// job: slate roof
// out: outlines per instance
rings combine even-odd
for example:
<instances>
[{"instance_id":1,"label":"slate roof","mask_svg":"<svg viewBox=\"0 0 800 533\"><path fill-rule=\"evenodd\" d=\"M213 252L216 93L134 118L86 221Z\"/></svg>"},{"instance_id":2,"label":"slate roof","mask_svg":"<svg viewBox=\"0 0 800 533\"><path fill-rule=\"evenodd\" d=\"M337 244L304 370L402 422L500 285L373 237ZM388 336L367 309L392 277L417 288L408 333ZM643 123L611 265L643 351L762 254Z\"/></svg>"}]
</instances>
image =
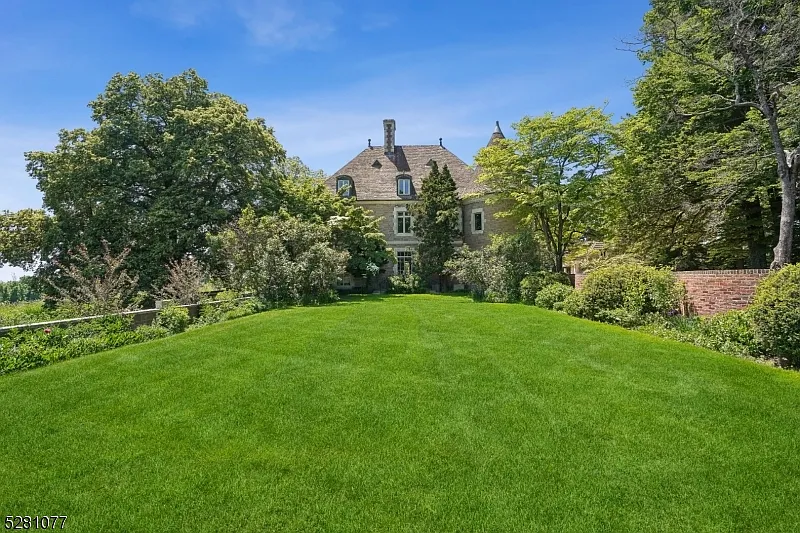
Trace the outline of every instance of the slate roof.
<instances>
[{"instance_id":1,"label":"slate roof","mask_svg":"<svg viewBox=\"0 0 800 533\"><path fill-rule=\"evenodd\" d=\"M420 189L423 177L427 176L430 170L429 161L436 161L440 169L447 165L456 184L459 195L485 192L485 187L476 183L479 171L470 167L453 153L439 145L396 145L394 155L385 154L382 146L372 146L365 149L342 168L325 179L327 186L335 190L337 178L345 176L350 177L353 183L353 191L357 200L407 200L408 197L398 197L396 180L400 175L410 176L412 180L412 199Z\"/></svg>"}]
</instances>

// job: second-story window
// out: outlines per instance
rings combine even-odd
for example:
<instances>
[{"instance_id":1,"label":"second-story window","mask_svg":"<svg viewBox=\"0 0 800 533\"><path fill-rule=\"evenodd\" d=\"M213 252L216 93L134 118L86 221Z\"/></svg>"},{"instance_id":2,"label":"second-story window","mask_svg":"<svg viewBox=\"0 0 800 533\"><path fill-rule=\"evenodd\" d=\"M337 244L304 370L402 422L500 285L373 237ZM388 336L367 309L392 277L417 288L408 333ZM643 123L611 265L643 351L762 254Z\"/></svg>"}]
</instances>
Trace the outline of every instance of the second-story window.
<instances>
[{"instance_id":1,"label":"second-story window","mask_svg":"<svg viewBox=\"0 0 800 533\"><path fill-rule=\"evenodd\" d=\"M397 211L396 218L397 222L396 233L399 235L408 234L412 234L412 217L409 211L405 210L401 211Z\"/></svg>"},{"instance_id":2,"label":"second-story window","mask_svg":"<svg viewBox=\"0 0 800 533\"><path fill-rule=\"evenodd\" d=\"M336 188L337 192L345 196L351 196L352 192L351 183L348 178L338 178L337 181Z\"/></svg>"},{"instance_id":3,"label":"second-story window","mask_svg":"<svg viewBox=\"0 0 800 533\"><path fill-rule=\"evenodd\" d=\"M399 178L397 181L397 192L398 196L411 196L411 178Z\"/></svg>"}]
</instances>

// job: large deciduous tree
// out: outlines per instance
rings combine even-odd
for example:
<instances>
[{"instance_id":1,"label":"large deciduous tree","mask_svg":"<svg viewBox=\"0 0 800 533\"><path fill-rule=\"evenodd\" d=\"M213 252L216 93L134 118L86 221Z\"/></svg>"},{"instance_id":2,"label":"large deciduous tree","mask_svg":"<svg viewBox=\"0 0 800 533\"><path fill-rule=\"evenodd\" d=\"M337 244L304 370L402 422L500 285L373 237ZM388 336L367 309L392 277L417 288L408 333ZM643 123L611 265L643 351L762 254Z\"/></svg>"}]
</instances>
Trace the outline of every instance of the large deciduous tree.
<instances>
[{"instance_id":1,"label":"large deciduous tree","mask_svg":"<svg viewBox=\"0 0 800 533\"><path fill-rule=\"evenodd\" d=\"M654 58L674 55L707 83L703 90L694 91L694 98L684 98L674 110L677 118L684 120L703 120L709 117L738 116L739 123L748 121L755 130L761 129L768 139L781 191L781 202L777 241L773 251L772 268L779 268L791 261L796 210L798 176L800 172L800 145L796 120L786 124L787 109L800 83L800 7L795 0L699 0L692 2L677 0L652 0L652 9L646 16L643 31L644 52ZM713 157L708 159L709 166L723 167L732 163L751 163L757 159L736 157L737 150L728 157L719 158L720 164L716 165ZM729 147L738 145L729 138L716 140L727 141Z\"/></svg>"},{"instance_id":2,"label":"large deciduous tree","mask_svg":"<svg viewBox=\"0 0 800 533\"><path fill-rule=\"evenodd\" d=\"M274 211L278 185L276 166L282 163L285 153L262 118L249 118L247 108L229 97L209 91L207 83L191 70L166 80L160 75L115 74L103 93L89 104L92 119L97 125L92 129L61 130L55 150L26 153L28 171L43 194L44 206L54 214L54 226L45 244L45 254L62 263L70 261L66 251L84 244L92 256L102 251L101 242L105 239L116 253L130 246L126 264L131 274L138 277L140 288L148 289L161 283L166 275L165 265L190 253L201 257L207 246L206 236L238 217L246 205L251 205L262 211Z\"/></svg>"},{"instance_id":3,"label":"large deciduous tree","mask_svg":"<svg viewBox=\"0 0 800 533\"><path fill-rule=\"evenodd\" d=\"M490 188L491 201L506 201L510 208L503 213L515 217L524 225L540 233L549 251L554 258L554 269L561 272L565 253L582 237L591 236L598 219L598 185L609 169L614 152L613 143L613 128L609 115L594 107L571 109L559 116L548 113L539 117L525 117L512 126L516 132L516 139L504 139L482 149L475 158L481 170L480 181Z\"/></svg>"},{"instance_id":4,"label":"large deciduous tree","mask_svg":"<svg viewBox=\"0 0 800 533\"><path fill-rule=\"evenodd\" d=\"M412 213L414 217L414 233L419 238L418 253L419 264L417 270L424 281L429 281L432 276L438 276L440 289L445 263L456 253L452 242L462 234L459 227L460 205L456 185L446 164L440 171L435 160L428 175L423 178L417 204L412 205Z\"/></svg>"}]
</instances>

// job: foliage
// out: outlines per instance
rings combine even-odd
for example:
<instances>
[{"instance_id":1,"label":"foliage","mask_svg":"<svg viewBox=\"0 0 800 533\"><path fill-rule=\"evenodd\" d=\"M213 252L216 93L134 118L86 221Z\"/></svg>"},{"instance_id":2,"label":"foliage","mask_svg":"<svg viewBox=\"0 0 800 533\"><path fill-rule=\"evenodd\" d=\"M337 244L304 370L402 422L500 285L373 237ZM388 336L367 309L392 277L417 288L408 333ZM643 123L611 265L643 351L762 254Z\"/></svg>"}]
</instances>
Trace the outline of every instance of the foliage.
<instances>
[{"instance_id":1,"label":"foliage","mask_svg":"<svg viewBox=\"0 0 800 533\"><path fill-rule=\"evenodd\" d=\"M79 315L73 310L45 305L41 300L34 302L21 302L13 304L0 304L0 327L7 326L36 323L69 318L75 318Z\"/></svg>"},{"instance_id":2,"label":"foliage","mask_svg":"<svg viewBox=\"0 0 800 533\"><path fill-rule=\"evenodd\" d=\"M571 281L568 275L563 273L557 273L538 271L525 277L520 284L520 298L521 302L530 305L534 305L538 294L544 287L553 284L571 285Z\"/></svg>"},{"instance_id":3,"label":"foliage","mask_svg":"<svg viewBox=\"0 0 800 533\"><path fill-rule=\"evenodd\" d=\"M444 272L444 265L453 255L455 250L452 242L462 234L459 228L460 204L455 182L446 164L440 172L437 162L433 161L428 176L423 178L420 192L417 197L418 202L412 205L412 213L414 217L414 232L419 240L417 270L426 282L433 276L441 276Z\"/></svg>"},{"instance_id":4,"label":"foliage","mask_svg":"<svg viewBox=\"0 0 800 533\"><path fill-rule=\"evenodd\" d=\"M4 211L0 212L0 264L8 264L26 269L33 269L39 261L43 247L44 236L48 226L51 221L43 210L29 209L24 209L16 212Z\"/></svg>"},{"instance_id":5,"label":"foliage","mask_svg":"<svg viewBox=\"0 0 800 533\"><path fill-rule=\"evenodd\" d=\"M36 283L32 277L28 276L24 276L18 279L0 283L0 304L5 303L12 303L39 300L41 296Z\"/></svg>"},{"instance_id":6,"label":"foliage","mask_svg":"<svg viewBox=\"0 0 800 533\"><path fill-rule=\"evenodd\" d=\"M403 274L389 277L389 292L397 294L407 294L422 293L426 292L426 288L421 277L416 274L407 274Z\"/></svg>"},{"instance_id":7,"label":"foliage","mask_svg":"<svg viewBox=\"0 0 800 533\"><path fill-rule=\"evenodd\" d=\"M535 299L535 305L542 308L560 310L564 302L574 290L572 286L557 282L551 283L543 287L538 293Z\"/></svg>"},{"instance_id":8,"label":"foliage","mask_svg":"<svg viewBox=\"0 0 800 533\"><path fill-rule=\"evenodd\" d=\"M586 276L581 288L584 307L585 318L631 326L651 314L665 315L676 312L683 297L683 287L670 271L636 265L599 268Z\"/></svg>"},{"instance_id":9,"label":"foliage","mask_svg":"<svg viewBox=\"0 0 800 533\"><path fill-rule=\"evenodd\" d=\"M131 330L131 319L116 315L64 327L58 327L20 332L16 331L6 336L0 337L0 375L12 372L50 364L55 362L167 336L170 332L163 328L146 326Z\"/></svg>"},{"instance_id":10,"label":"foliage","mask_svg":"<svg viewBox=\"0 0 800 533\"><path fill-rule=\"evenodd\" d=\"M57 259L52 262L58 268L54 273L54 279L48 280L58 293L61 306L74 309L83 316L110 314L132 309L136 306L135 296L138 278L129 276L124 265L130 251L128 247L116 255L110 251L108 242L102 241L103 253L95 257L90 256L88 249L85 245L79 245L75 251L68 252L69 261L64 266Z\"/></svg>"},{"instance_id":11,"label":"foliage","mask_svg":"<svg viewBox=\"0 0 800 533\"><path fill-rule=\"evenodd\" d=\"M191 327L193 328L200 327L210 324L220 322L251 315L265 310L265 306L253 298L243 298L238 294L232 291L225 291L216 295L213 302L208 302L202 305L200 309L200 316Z\"/></svg>"},{"instance_id":12,"label":"foliage","mask_svg":"<svg viewBox=\"0 0 800 533\"><path fill-rule=\"evenodd\" d=\"M525 117L513 125L518 138L500 140L480 150L475 160L482 170L479 180L490 188L492 201L507 201L511 207L500 214L513 216L525 227L532 228L542 236L549 252L554 256L553 271L562 271L564 255L580 238L592 234L597 228L593 227L598 217L598 187L610 167L613 154L613 128L609 116L600 109L590 107L570 110L558 116L549 113L537 118Z\"/></svg>"},{"instance_id":13,"label":"foliage","mask_svg":"<svg viewBox=\"0 0 800 533\"><path fill-rule=\"evenodd\" d=\"M331 242L335 249L348 252L347 272L358 278L370 278L376 275L383 265L394 262L394 257L379 226L379 221L364 208L356 205L354 199L342 197L330 191L321 180L307 177L296 177L291 180L282 180L280 205L287 213L309 222L328 225L331 231Z\"/></svg>"},{"instance_id":14,"label":"foliage","mask_svg":"<svg viewBox=\"0 0 800 533\"><path fill-rule=\"evenodd\" d=\"M474 299L495 302L514 302L520 300L520 284L525 277L540 271L542 264L542 252L540 244L530 232L519 232L521 233L493 235L491 244L479 250L470 250L466 245L456 252L451 260L446 263L446 272L468 286Z\"/></svg>"},{"instance_id":15,"label":"foliage","mask_svg":"<svg viewBox=\"0 0 800 533\"><path fill-rule=\"evenodd\" d=\"M335 250L331 244L331 230L325 226L304 221L288 215L257 217L254 210L247 208L239 220L219 235L218 248L229 268L229 278L234 287L242 291L251 290L265 304L282 305L300 303L322 303L336 299L335 283L344 273L349 253Z\"/></svg>"},{"instance_id":16,"label":"foliage","mask_svg":"<svg viewBox=\"0 0 800 533\"><path fill-rule=\"evenodd\" d=\"M657 0L645 18L639 56L651 66L633 91L638 113L624 122L620 143L625 150L616 167L616 181L607 196L611 199L610 226L616 238L627 249L659 263L688 269L699 265L715 267L763 267L771 259L776 267L789 261L796 207L795 202L798 165L791 162L800 159L799 108L796 103L798 77L797 60L800 49L800 25L796 1L702 0L695 2ZM771 254L768 248L778 242Z\"/></svg>"},{"instance_id":17,"label":"foliage","mask_svg":"<svg viewBox=\"0 0 800 533\"><path fill-rule=\"evenodd\" d=\"M738 310L718 314L708 317L688 317L676 316L653 321L638 328L641 331L661 337L691 344L737 357L754 358L764 355L754 334L752 323L752 313L748 310Z\"/></svg>"},{"instance_id":18,"label":"foliage","mask_svg":"<svg viewBox=\"0 0 800 533\"><path fill-rule=\"evenodd\" d=\"M172 261L168 266L168 276L167 281L160 291L161 298L165 300L170 300L177 304L184 305L195 304L200 302L202 296L201 291L204 285L206 276L203 267L195 257L191 256L187 256L178 261Z\"/></svg>"},{"instance_id":19,"label":"foliage","mask_svg":"<svg viewBox=\"0 0 800 533\"><path fill-rule=\"evenodd\" d=\"M174 305L170 305L160 310L156 318L153 323L153 326L163 328L173 334L181 333L189 327L190 319L188 309Z\"/></svg>"},{"instance_id":20,"label":"foliage","mask_svg":"<svg viewBox=\"0 0 800 533\"><path fill-rule=\"evenodd\" d=\"M785 359L793 365L800 366L800 264L785 267L762 280L757 288L752 306L753 323L756 337L763 350L771 356Z\"/></svg>"},{"instance_id":21,"label":"foliage","mask_svg":"<svg viewBox=\"0 0 800 533\"><path fill-rule=\"evenodd\" d=\"M466 245L455 252L452 259L445 264L446 272L459 281L467 285L473 298L478 301L499 302L511 302L516 301L519 291L519 286L515 284L511 266L506 258L499 256L490 246L477 250L470 250Z\"/></svg>"},{"instance_id":22,"label":"foliage","mask_svg":"<svg viewBox=\"0 0 800 533\"><path fill-rule=\"evenodd\" d=\"M207 237L237 218L245 206L254 205L261 212L275 211L278 192L278 172L275 167L284 158L284 151L263 119L249 119L247 108L230 97L209 91L207 82L191 70L167 79L159 75L115 74L108 83L104 92L89 104L94 129L61 130L55 150L26 153L28 173L38 182L45 207L55 215L45 238L43 257L54 258L67 267L71 258L65 252L84 243L92 256L101 253L100 241L105 239L115 251L130 246L128 269L143 291L162 284L166 275L165 265L190 253L202 259L207 246Z\"/></svg>"},{"instance_id":23,"label":"foliage","mask_svg":"<svg viewBox=\"0 0 800 533\"><path fill-rule=\"evenodd\" d=\"M583 292L580 290L574 290L564 299L560 306L559 310L571 316L579 318L589 318L589 314Z\"/></svg>"}]
</instances>

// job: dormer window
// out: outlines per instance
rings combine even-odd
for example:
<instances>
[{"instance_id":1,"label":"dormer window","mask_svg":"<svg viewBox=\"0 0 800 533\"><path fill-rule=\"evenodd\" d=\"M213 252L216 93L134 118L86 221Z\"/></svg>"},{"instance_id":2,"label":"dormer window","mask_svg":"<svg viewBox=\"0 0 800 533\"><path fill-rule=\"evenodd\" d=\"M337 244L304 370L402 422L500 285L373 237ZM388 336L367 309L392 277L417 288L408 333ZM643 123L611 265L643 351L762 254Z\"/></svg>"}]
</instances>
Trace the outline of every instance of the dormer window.
<instances>
[{"instance_id":1,"label":"dormer window","mask_svg":"<svg viewBox=\"0 0 800 533\"><path fill-rule=\"evenodd\" d=\"M336 187L336 191L343 196L348 197L353 195L352 182L349 178L345 177L337 178Z\"/></svg>"},{"instance_id":2,"label":"dormer window","mask_svg":"<svg viewBox=\"0 0 800 533\"><path fill-rule=\"evenodd\" d=\"M411 179L407 177L402 177L397 179L397 192L398 196L411 196Z\"/></svg>"}]
</instances>

